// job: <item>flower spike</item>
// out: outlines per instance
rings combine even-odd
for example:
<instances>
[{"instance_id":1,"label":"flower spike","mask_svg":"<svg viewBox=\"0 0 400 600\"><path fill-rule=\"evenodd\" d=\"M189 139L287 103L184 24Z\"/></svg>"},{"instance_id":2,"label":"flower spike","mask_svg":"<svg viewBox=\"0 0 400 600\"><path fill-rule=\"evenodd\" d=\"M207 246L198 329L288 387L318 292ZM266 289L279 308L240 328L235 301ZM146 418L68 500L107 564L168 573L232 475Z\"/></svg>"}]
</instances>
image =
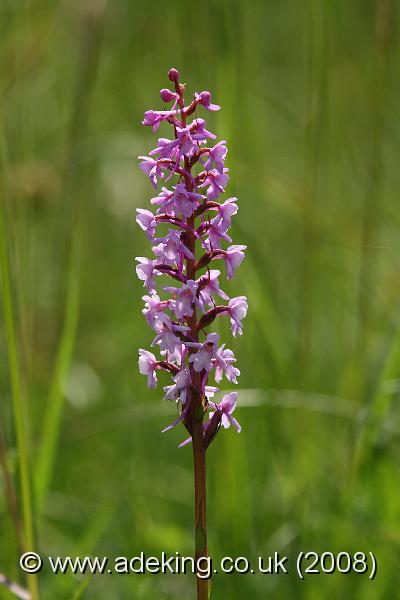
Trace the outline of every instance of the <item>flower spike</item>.
<instances>
[{"instance_id":1,"label":"flower spike","mask_svg":"<svg viewBox=\"0 0 400 600\"><path fill-rule=\"evenodd\" d=\"M189 105L185 104L185 86L177 69L173 68L167 73L171 85L160 90L161 100L167 105L161 110L149 110L144 113L143 125L152 127L153 131L170 127L170 135L158 138L156 147L145 156L140 156L140 168L148 177L157 195L150 200L153 210L138 207L136 220L139 226L146 234L152 247L153 258L138 257L137 272L147 291L143 298L145 304L143 314L155 335L150 347L161 354L160 359L147 350L139 349L139 369L153 389L157 384L157 371L169 372L171 384L164 386L164 399L175 401L179 415L163 432L183 423L190 436L179 446L184 446L193 440L195 423L200 420L204 450L209 445L221 428L232 426L239 432L241 427L232 415L238 396L236 392L227 393L219 404L212 398L218 390L207 382L215 380L218 384L224 378L235 385L240 374L233 351L221 344L217 332L207 331L220 316L229 316L233 336L242 335L242 322L247 312L247 300L243 295L230 299L220 287L221 270L208 267L211 261L224 262L228 280L243 261L246 246L234 244L228 232L232 221L238 211L238 201L235 196L222 200L228 181L228 168L224 165L228 151L226 140L214 141L216 137L207 127L204 118L197 116L189 119L198 109L213 112L221 108L212 101L210 91L195 92ZM157 276L168 276L174 280L172 285L163 285L156 289ZM168 231L160 238L161 227Z\"/></svg>"}]
</instances>

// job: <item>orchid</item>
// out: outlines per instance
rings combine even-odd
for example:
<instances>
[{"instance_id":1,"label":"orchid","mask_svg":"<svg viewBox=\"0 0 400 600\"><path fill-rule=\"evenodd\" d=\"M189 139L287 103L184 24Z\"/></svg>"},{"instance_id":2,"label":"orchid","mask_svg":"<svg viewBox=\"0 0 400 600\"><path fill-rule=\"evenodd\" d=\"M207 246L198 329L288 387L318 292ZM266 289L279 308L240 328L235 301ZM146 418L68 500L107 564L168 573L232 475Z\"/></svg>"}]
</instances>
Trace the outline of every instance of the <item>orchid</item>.
<instances>
[{"instance_id":1,"label":"orchid","mask_svg":"<svg viewBox=\"0 0 400 600\"><path fill-rule=\"evenodd\" d=\"M240 265L244 258L244 252L243 252L246 248L246 246L240 245L231 245L226 251L223 256L226 262L227 276L230 279L234 277L234 273L236 268Z\"/></svg>"},{"instance_id":2,"label":"orchid","mask_svg":"<svg viewBox=\"0 0 400 600\"><path fill-rule=\"evenodd\" d=\"M228 232L232 219L238 212L237 197L222 200L229 177L225 162L228 150L225 139L209 146L216 137L208 128L203 117L188 118L200 107L211 112L219 111L220 107L213 103L209 91L196 92L190 104L185 104L185 85L180 83L180 73L175 69L170 69L168 76L175 89L163 88L160 92L161 101L172 104L168 110L149 110L144 114L143 125L152 127L153 131L169 125L173 135L158 138L156 147L146 156L140 156L140 167L158 193L150 200L155 212L142 208L137 209L137 222L152 244L153 258L137 257L137 275L149 292L142 297L145 303L143 313L155 336L150 346L159 350L161 358L143 349L139 350L139 370L147 379L149 388L157 385L157 372L166 371L172 378L172 384L164 386L164 399L176 402L178 410L177 418L162 431L168 431L182 423L190 435L179 447L192 443L194 456L196 533L196 556L206 556L205 481L205 451L221 428L232 426L240 433L241 427L232 415L239 395L235 392L227 393L219 403L213 397L220 391L208 382L213 372L216 384L224 378L235 385L240 374L233 351L220 344L219 333L206 331L220 316L229 316L233 336L242 335L242 322L247 312L247 300L243 295L230 299L220 287L221 270L208 268L211 261L225 262L227 278L231 279L243 259L246 246L233 244ZM173 277L175 283L156 290L156 275ZM198 578L198 599L205 600L207 583ZM160 225L168 229L161 237Z\"/></svg>"},{"instance_id":3,"label":"orchid","mask_svg":"<svg viewBox=\"0 0 400 600\"><path fill-rule=\"evenodd\" d=\"M193 348L198 348L197 352L189 356L189 362L193 364L193 368L198 374L204 370L210 372L212 368L212 360L215 356L219 339L219 335L216 333L209 333L204 343L200 344L198 343L187 343Z\"/></svg>"},{"instance_id":4,"label":"orchid","mask_svg":"<svg viewBox=\"0 0 400 600\"><path fill-rule=\"evenodd\" d=\"M136 268L137 275L139 279L144 281L144 286L150 290L154 290L155 283L154 282L154 276L156 271L155 267L156 265L156 261L147 259L146 257L137 257L136 259L139 263Z\"/></svg>"},{"instance_id":5,"label":"orchid","mask_svg":"<svg viewBox=\"0 0 400 600\"><path fill-rule=\"evenodd\" d=\"M157 378L155 372L157 365L157 361L155 355L143 349L139 349L139 366L140 372L148 377L148 387L155 387L157 383Z\"/></svg>"},{"instance_id":6,"label":"orchid","mask_svg":"<svg viewBox=\"0 0 400 600\"><path fill-rule=\"evenodd\" d=\"M228 310L231 320L232 332L234 336L238 335L242 335L242 321L245 317L247 313L248 305L246 297L241 296L229 300L228 306Z\"/></svg>"},{"instance_id":7,"label":"orchid","mask_svg":"<svg viewBox=\"0 0 400 600\"><path fill-rule=\"evenodd\" d=\"M145 209L137 209L138 216L137 214L136 220L140 227L146 232L149 239L153 239L155 232L156 225L156 221L153 213Z\"/></svg>"},{"instance_id":8,"label":"orchid","mask_svg":"<svg viewBox=\"0 0 400 600\"><path fill-rule=\"evenodd\" d=\"M223 344L217 351L213 360L213 365L215 368L215 380L218 384L222 380L223 372L227 379L233 383L237 384L237 378L240 374L240 370L232 365L236 362L236 358L234 357L234 353L229 349L225 349L225 344Z\"/></svg>"},{"instance_id":9,"label":"orchid","mask_svg":"<svg viewBox=\"0 0 400 600\"><path fill-rule=\"evenodd\" d=\"M218 404L210 403L213 408L215 408L215 413L211 412L210 413L210 419L212 419L214 414L219 414L221 418L221 423L224 428L229 428L231 424L239 433L241 431L241 427L237 421L232 415L235 408L238 395L237 392L231 392L223 397L222 401Z\"/></svg>"}]
</instances>

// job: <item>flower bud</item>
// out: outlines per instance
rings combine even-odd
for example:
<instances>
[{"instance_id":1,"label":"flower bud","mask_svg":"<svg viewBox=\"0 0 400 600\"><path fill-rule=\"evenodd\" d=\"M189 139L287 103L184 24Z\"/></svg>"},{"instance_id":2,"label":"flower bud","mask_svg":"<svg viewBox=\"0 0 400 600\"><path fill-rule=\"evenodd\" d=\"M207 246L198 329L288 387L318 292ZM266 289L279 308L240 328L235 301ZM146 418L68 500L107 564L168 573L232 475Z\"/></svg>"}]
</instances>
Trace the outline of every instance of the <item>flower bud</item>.
<instances>
[{"instance_id":1,"label":"flower bud","mask_svg":"<svg viewBox=\"0 0 400 600\"><path fill-rule=\"evenodd\" d=\"M170 102L176 98L176 94L170 90L166 88L164 88L160 90L160 94L161 98L164 102Z\"/></svg>"},{"instance_id":2,"label":"flower bud","mask_svg":"<svg viewBox=\"0 0 400 600\"><path fill-rule=\"evenodd\" d=\"M179 71L175 68L171 68L168 73L168 77L170 81L177 82L179 81L180 76Z\"/></svg>"}]
</instances>

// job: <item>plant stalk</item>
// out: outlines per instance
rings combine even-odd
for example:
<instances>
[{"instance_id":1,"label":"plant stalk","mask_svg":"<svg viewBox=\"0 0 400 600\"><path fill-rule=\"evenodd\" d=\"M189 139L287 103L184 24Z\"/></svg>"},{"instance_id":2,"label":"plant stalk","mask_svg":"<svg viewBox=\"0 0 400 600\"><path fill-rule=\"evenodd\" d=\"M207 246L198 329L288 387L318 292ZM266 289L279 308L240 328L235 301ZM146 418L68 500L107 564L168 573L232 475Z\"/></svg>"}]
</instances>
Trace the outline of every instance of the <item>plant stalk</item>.
<instances>
[{"instance_id":1,"label":"plant stalk","mask_svg":"<svg viewBox=\"0 0 400 600\"><path fill-rule=\"evenodd\" d=\"M194 499L195 505L195 560L197 566L202 558L208 557L207 538L206 501L206 452L203 440L202 423L202 419L192 419L192 435L194 466L194 473L195 495ZM208 600L209 596L209 585L207 579L201 578L197 574L197 600Z\"/></svg>"},{"instance_id":2,"label":"plant stalk","mask_svg":"<svg viewBox=\"0 0 400 600\"><path fill-rule=\"evenodd\" d=\"M206 451L203 436L203 421L205 412L201 395L199 391L201 387L201 380L200 373L196 373L192 367L190 368L193 385L190 398L191 406L190 423L192 439L194 466L195 539L195 560L197 566L199 560L208 556L207 537L206 504ZM197 600L209 600L209 587L208 580L202 578L197 575ZM189 321L192 338L198 341L197 319L195 307L193 307L193 314ZM195 260L187 258L187 279L195 279ZM195 237L192 233L188 233L188 246L195 257ZM194 225L194 217L190 217L188 223L189 231L193 231Z\"/></svg>"},{"instance_id":3,"label":"plant stalk","mask_svg":"<svg viewBox=\"0 0 400 600\"><path fill-rule=\"evenodd\" d=\"M194 468L195 540L195 556L196 568L202 558L208 557L206 510L206 450L203 437L203 422L205 411L201 394L201 375L190 366L191 381L193 385L188 399L190 406L189 426L192 439ZM186 244L194 256L194 259L186 258L186 273L188 279L196 280L196 238L193 232L195 225L195 214L187 219L186 229L187 233ZM199 577L198 569L196 574L197 600L209 600L209 580ZM193 310L192 316L187 319L193 341L198 341L197 317L195 304ZM179 103L181 110L184 108L183 91L176 83L176 90L180 96ZM189 159L185 156L185 171L191 174L192 166ZM182 128L186 126L186 115L181 111ZM187 186L189 192L193 191L193 184L188 177ZM196 351L191 348L189 355Z\"/></svg>"}]
</instances>

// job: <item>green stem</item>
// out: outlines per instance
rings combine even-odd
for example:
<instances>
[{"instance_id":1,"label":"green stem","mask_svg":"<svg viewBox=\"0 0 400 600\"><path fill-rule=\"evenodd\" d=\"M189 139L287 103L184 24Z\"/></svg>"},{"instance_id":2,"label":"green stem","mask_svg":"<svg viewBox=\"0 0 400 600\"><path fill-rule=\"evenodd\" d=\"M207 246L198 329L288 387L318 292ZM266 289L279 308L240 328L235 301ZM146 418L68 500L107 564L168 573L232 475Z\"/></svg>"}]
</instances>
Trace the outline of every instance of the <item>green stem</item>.
<instances>
[{"instance_id":1,"label":"green stem","mask_svg":"<svg viewBox=\"0 0 400 600\"><path fill-rule=\"evenodd\" d=\"M2 299L5 330L8 352L14 421L18 451L18 460L22 502L22 510L24 529L24 548L32 552L35 548L33 518L32 496L30 484L27 436L24 414L24 410L16 328L12 297L12 291L7 249L5 218L5 199L7 192L5 184L5 177L3 177L3 187L1 191L2 199L0 203L0 275L2 291ZM39 596L38 583L35 575L27 575L27 581L31 596L31 600L38 600ZM5 151L2 137L1 139L1 152L0 165L4 176Z\"/></svg>"}]
</instances>

